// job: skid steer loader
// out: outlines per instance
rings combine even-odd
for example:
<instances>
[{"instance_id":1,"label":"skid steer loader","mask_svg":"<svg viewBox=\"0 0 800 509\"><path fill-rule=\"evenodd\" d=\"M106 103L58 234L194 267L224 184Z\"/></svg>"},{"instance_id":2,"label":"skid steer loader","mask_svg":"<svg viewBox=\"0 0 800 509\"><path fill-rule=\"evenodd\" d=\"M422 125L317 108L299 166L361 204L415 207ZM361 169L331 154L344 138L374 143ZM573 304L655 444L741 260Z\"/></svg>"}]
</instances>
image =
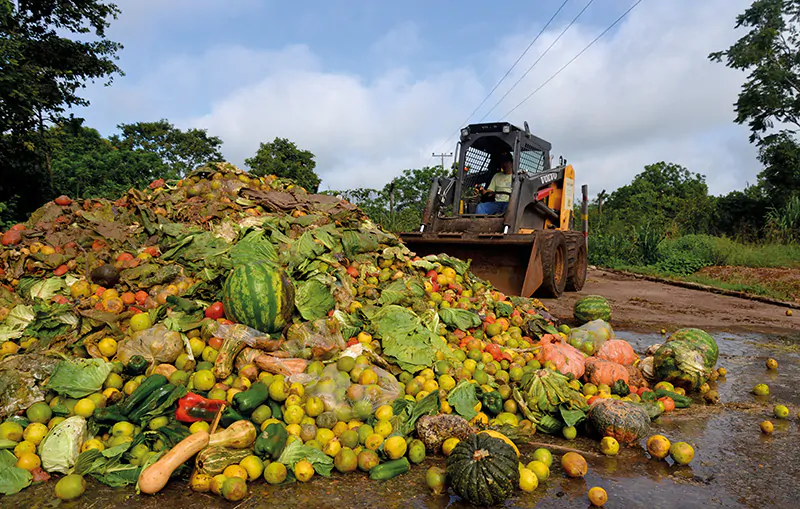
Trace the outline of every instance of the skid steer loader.
<instances>
[{"instance_id":1,"label":"skid steer loader","mask_svg":"<svg viewBox=\"0 0 800 509\"><path fill-rule=\"evenodd\" d=\"M587 271L587 221L582 221L582 231L572 231L575 170L561 158L557 167L551 167L550 143L531 134L526 121L523 130L508 123L471 124L461 130L453 176L435 179L431 187L418 232L401 232L400 237L411 250L420 256L443 253L464 259L471 259L471 270L478 276L489 281L499 290L507 295L530 297L536 292L544 296L558 297L565 291L580 291L584 285ZM478 203L492 198L475 190L480 187L487 188L501 161L509 155L513 158L512 188L505 211L499 214L476 214ZM587 205L587 188L583 186L583 207Z\"/></svg>"}]
</instances>

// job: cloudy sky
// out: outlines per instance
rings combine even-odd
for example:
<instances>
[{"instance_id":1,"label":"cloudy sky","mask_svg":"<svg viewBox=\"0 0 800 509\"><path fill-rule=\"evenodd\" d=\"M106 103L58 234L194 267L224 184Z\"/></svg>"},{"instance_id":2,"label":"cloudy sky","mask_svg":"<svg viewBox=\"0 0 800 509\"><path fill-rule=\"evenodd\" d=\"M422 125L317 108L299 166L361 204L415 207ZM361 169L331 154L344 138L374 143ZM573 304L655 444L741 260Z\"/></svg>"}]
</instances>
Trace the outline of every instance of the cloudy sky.
<instances>
[{"instance_id":1,"label":"cloudy sky","mask_svg":"<svg viewBox=\"0 0 800 509\"><path fill-rule=\"evenodd\" d=\"M104 134L112 135L117 124L166 118L179 127L201 127L224 139L223 154L237 165L255 153L260 142L284 136L316 154L323 189L381 186L404 169L436 164L431 152L453 151L459 127L470 122L507 120L520 125L527 119L533 132L552 143L554 156L563 155L576 167L579 183L589 183L592 194L624 185L649 162L672 161L707 176L711 193L719 194L754 183L760 168L745 127L734 125L733 105L745 75L706 59L709 52L725 49L742 34L734 31L735 16L749 6L751 0L645 0L601 39L509 115L509 111L531 94L624 12L636 0L569 0L547 29L477 112L468 118L562 4L564 0L508 0L494 5L482 0L378 2L371 0L307 0L299 3L268 0L116 0L122 11L108 35L125 46L119 62L126 74L109 87L91 85L86 92L92 106L76 112ZM544 52L587 4L591 4L550 50ZM541 59L515 88L510 89L537 59Z\"/></svg>"}]
</instances>

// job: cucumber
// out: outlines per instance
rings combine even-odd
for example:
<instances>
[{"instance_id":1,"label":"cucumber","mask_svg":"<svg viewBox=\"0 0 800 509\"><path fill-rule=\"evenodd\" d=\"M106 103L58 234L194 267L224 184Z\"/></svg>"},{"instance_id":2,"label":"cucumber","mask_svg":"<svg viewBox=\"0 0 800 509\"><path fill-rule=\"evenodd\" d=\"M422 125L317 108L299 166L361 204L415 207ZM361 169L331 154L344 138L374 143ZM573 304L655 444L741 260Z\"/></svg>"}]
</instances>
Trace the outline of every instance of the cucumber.
<instances>
[{"instance_id":1,"label":"cucumber","mask_svg":"<svg viewBox=\"0 0 800 509\"><path fill-rule=\"evenodd\" d=\"M657 399L666 396L670 398L674 401L676 408L685 408L689 407L692 403L692 399L690 397L681 395L664 389L658 389L655 391Z\"/></svg>"},{"instance_id":2,"label":"cucumber","mask_svg":"<svg viewBox=\"0 0 800 509\"><path fill-rule=\"evenodd\" d=\"M396 460L389 461L378 465L372 468L369 472L370 479L377 480L387 480L399 475L407 472L410 468L410 463L406 457L403 457Z\"/></svg>"}]
</instances>

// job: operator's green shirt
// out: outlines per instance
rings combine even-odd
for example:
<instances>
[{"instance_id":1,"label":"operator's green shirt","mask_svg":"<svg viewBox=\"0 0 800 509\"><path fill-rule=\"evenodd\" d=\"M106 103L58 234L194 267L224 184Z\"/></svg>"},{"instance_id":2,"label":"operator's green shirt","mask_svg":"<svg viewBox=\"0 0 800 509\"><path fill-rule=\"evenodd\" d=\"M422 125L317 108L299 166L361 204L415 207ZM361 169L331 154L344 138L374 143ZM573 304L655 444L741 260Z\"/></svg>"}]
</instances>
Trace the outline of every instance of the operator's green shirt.
<instances>
[{"instance_id":1,"label":"operator's green shirt","mask_svg":"<svg viewBox=\"0 0 800 509\"><path fill-rule=\"evenodd\" d=\"M512 181L513 175L500 172L493 176L487 190L494 192L504 192L509 194L495 194L495 202L508 202L510 198L510 194L512 189Z\"/></svg>"}]
</instances>

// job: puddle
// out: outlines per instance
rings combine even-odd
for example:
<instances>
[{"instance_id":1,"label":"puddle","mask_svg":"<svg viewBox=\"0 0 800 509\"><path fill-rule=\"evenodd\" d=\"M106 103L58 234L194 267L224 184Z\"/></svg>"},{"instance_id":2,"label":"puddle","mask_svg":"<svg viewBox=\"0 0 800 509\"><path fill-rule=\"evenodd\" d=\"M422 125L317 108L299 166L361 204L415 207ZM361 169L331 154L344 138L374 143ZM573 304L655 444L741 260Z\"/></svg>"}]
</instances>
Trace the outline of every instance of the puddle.
<instances>
[{"instance_id":1,"label":"puddle","mask_svg":"<svg viewBox=\"0 0 800 509\"><path fill-rule=\"evenodd\" d=\"M558 454L550 476L534 493L515 496L505 503L505 507L589 508L586 493L591 486L604 487L610 496L606 508L645 508L672 509L702 507L742 508L797 507L797 479L800 474L800 424L797 413L800 409L800 333L782 336L710 331L718 341L720 353L719 365L728 369L728 376L717 383L723 406L708 407L699 402L688 409L663 416L652 424L653 433L665 434L671 441L687 441L695 447L696 455L689 467L670 467L667 462L649 460L640 448L625 449L616 457L587 458L590 472L582 480L566 479L558 466ZM128 507L160 509L193 505L206 508L307 507L341 508L345 507L386 508L394 507L439 508L473 507L462 503L454 496L431 496L425 484L425 470L432 465L444 466L444 460L432 457L406 474L388 481L370 481L365 474L333 475L330 479L315 478L309 483L275 487L259 482L250 485L251 495L239 504L229 503L217 496L193 493L181 481L173 480L166 490L156 496L136 496L132 489L112 489L94 482L81 499L71 503L59 503L52 498L54 482L31 488L17 495L3 498L3 507L60 509ZM617 336L630 342L641 353L651 344L663 341L661 334L644 334L616 331ZM779 402L790 408L790 419L783 422L772 417L772 407ZM581 438L572 442L555 439L561 445L594 450L598 443ZM757 383L767 383L771 389L770 396L757 399L748 391ZM759 422L768 418L776 425L774 435L766 436L759 431ZM778 372L767 371L765 362L771 356L780 362ZM531 449L522 448L524 462L529 461Z\"/></svg>"}]
</instances>

